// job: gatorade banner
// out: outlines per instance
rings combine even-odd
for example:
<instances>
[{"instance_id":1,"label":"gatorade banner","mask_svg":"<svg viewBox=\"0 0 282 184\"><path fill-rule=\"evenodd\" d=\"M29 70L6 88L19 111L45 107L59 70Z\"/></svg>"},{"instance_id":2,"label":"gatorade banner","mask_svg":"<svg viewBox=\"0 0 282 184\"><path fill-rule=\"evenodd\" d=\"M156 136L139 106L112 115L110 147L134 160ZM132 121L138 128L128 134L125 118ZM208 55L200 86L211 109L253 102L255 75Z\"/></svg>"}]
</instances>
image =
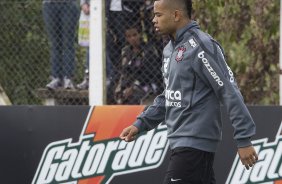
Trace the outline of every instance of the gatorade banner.
<instances>
[{"instance_id":1,"label":"gatorade banner","mask_svg":"<svg viewBox=\"0 0 282 184\"><path fill-rule=\"evenodd\" d=\"M32 183L34 184L55 183L63 183L73 181L77 181L78 184L95 183L105 184L110 182L114 176L115 176L157 168L163 160L167 150L168 146L166 127L162 125L150 132L141 136L135 141L128 143L119 139L119 136L124 127L131 125L139 114L143 111L144 106L124 106L122 107L96 107L90 110L89 117L86 122L78 142L74 142L70 139L62 140L49 144L45 150L36 174Z\"/></svg>"},{"instance_id":2,"label":"gatorade banner","mask_svg":"<svg viewBox=\"0 0 282 184\"><path fill-rule=\"evenodd\" d=\"M278 184L282 184L282 141L281 130L282 126L281 125L274 141L268 141L268 138L260 139L253 141L254 147L258 154L258 161L253 168L248 171L243 166L240 162L238 155L236 157L233 163L233 165L228 177L227 183L233 184L244 183L248 184L257 183Z\"/></svg>"},{"instance_id":3,"label":"gatorade banner","mask_svg":"<svg viewBox=\"0 0 282 184\"><path fill-rule=\"evenodd\" d=\"M169 145L167 138L166 126L161 124L155 129L138 136L135 141L127 143L119 139L120 132L135 121L137 116L144 110L145 106L98 106L94 107L82 106L54 107L24 106L0 107L0 115L1 119L0 128L1 142L0 160L0 171L1 183L16 184L45 184L49 183L80 184L123 184L127 183L142 184L162 184L169 160ZM259 160L253 168L248 171L244 169L236 153L237 149L233 136L233 129L225 111L223 115L223 139L219 145L214 164L214 168L218 184L224 183L229 184L260 183L278 184L282 182L282 138L281 133L282 107L257 107L248 107L257 125L257 133L253 140L253 144L259 156Z\"/></svg>"}]
</instances>

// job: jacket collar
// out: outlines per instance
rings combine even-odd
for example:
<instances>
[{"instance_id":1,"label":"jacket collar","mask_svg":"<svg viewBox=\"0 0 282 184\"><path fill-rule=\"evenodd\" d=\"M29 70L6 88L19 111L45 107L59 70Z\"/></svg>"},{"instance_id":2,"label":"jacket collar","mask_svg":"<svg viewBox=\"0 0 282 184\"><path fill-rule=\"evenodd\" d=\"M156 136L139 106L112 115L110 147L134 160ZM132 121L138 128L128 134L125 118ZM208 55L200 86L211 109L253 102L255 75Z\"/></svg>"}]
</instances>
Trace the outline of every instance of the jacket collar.
<instances>
[{"instance_id":1,"label":"jacket collar","mask_svg":"<svg viewBox=\"0 0 282 184\"><path fill-rule=\"evenodd\" d=\"M197 28L195 29L200 29L200 28L196 21L191 21L189 24L182 28L178 30L177 29L175 41L171 35L170 38L173 44L174 45L178 44L183 39L184 33L191 29Z\"/></svg>"}]
</instances>

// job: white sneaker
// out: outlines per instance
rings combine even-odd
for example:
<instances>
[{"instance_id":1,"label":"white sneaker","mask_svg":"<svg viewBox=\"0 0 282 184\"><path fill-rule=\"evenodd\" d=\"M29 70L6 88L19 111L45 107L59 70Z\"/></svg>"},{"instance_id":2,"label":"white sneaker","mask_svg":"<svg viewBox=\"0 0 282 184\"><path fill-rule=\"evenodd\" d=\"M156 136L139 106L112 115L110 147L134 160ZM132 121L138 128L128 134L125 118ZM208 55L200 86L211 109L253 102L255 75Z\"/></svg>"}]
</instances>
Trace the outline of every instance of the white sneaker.
<instances>
[{"instance_id":1,"label":"white sneaker","mask_svg":"<svg viewBox=\"0 0 282 184\"><path fill-rule=\"evenodd\" d=\"M83 81L81 83L76 86L79 90L88 90L89 86L89 81L88 77L85 77Z\"/></svg>"},{"instance_id":2,"label":"white sneaker","mask_svg":"<svg viewBox=\"0 0 282 184\"><path fill-rule=\"evenodd\" d=\"M51 90L55 90L61 87L62 87L62 80L59 78L54 78L50 81L52 82L50 82L46 85L46 89L47 88Z\"/></svg>"},{"instance_id":3,"label":"white sneaker","mask_svg":"<svg viewBox=\"0 0 282 184\"><path fill-rule=\"evenodd\" d=\"M64 77L64 82L63 80L64 84L64 89L75 89L74 85L71 79L67 77Z\"/></svg>"}]
</instances>

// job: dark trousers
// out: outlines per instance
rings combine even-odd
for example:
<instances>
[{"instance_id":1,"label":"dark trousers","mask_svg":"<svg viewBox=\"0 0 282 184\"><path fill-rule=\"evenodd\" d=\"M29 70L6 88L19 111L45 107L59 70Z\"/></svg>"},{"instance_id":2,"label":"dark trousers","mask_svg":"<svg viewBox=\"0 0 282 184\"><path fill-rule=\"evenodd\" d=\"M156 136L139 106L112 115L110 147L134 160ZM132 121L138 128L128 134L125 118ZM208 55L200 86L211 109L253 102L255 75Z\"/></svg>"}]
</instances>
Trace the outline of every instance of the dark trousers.
<instances>
[{"instance_id":1,"label":"dark trousers","mask_svg":"<svg viewBox=\"0 0 282 184\"><path fill-rule=\"evenodd\" d=\"M51 58L51 73L53 77L65 77L63 76L71 77L74 75L75 63L75 48L76 32L79 15L79 8L76 1L72 1L68 2L49 2L43 4L43 15L45 26L51 46L50 52Z\"/></svg>"},{"instance_id":2,"label":"dark trousers","mask_svg":"<svg viewBox=\"0 0 282 184\"><path fill-rule=\"evenodd\" d=\"M185 147L177 148L172 150L169 164L168 168L163 184L216 184L215 176L213 169L214 153L202 151L197 149Z\"/></svg>"}]
</instances>

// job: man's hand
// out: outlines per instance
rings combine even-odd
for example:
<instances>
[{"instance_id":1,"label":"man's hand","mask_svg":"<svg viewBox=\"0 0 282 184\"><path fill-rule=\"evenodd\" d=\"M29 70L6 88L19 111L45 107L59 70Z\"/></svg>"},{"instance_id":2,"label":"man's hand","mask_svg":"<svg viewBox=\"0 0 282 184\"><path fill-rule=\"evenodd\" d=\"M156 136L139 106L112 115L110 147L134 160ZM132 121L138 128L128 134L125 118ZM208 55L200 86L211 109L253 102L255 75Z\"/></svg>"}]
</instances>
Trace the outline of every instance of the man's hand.
<instances>
[{"instance_id":1,"label":"man's hand","mask_svg":"<svg viewBox=\"0 0 282 184\"><path fill-rule=\"evenodd\" d=\"M132 125L124 129L120 135L120 137L121 139L127 141L125 142L130 142L134 140L139 131L138 128Z\"/></svg>"},{"instance_id":2,"label":"man's hand","mask_svg":"<svg viewBox=\"0 0 282 184\"><path fill-rule=\"evenodd\" d=\"M250 147L239 148L238 151L239 156L242 163L246 168L247 170L255 164L258 159L258 157L256 151L255 151L253 146L248 146Z\"/></svg>"}]
</instances>

